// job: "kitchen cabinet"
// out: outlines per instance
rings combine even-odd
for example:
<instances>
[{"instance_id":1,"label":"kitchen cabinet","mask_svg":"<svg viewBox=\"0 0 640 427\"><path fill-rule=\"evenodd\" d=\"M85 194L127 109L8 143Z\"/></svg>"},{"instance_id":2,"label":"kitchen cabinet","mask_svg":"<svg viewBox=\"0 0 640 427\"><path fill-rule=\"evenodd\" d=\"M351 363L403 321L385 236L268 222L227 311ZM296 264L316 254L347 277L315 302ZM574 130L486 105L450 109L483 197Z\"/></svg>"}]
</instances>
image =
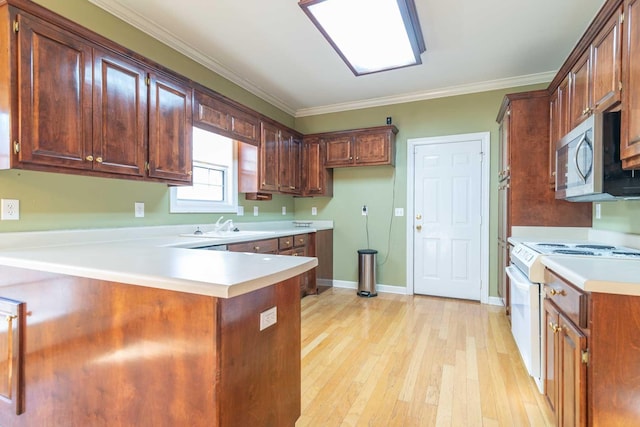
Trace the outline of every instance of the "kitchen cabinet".
<instances>
[{"instance_id":1,"label":"kitchen cabinet","mask_svg":"<svg viewBox=\"0 0 640 427\"><path fill-rule=\"evenodd\" d=\"M609 294L584 291L548 268L545 272L544 299L544 315L543 342L545 346L545 395L556 418L556 426L637 425L638 410L637 403L640 399L640 366L637 362L637 350L640 346L640 296Z\"/></svg>"},{"instance_id":2,"label":"kitchen cabinet","mask_svg":"<svg viewBox=\"0 0 640 427\"><path fill-rule=\"evenodd\" d=\"M258 163L259 169L259 191L277 192L279 188L279 171L280 167L279 162L280 129L271 123L261 122L261 139L259 149L259 159Z\"/></svg>"},{"instance_id":3,"label":"kitchen cabinet","mask_svg":"<svg viewBox=\"0 0 640 427\"><path fill-rule=\"evenodd\" d=\"M225 298L10 267L0 266L0 314L8 315L0 330L0 348L4 357L0 366L0 425L8 427L59 426L96 426L117 425L162 427L183 426L201 427L214 426L226 427L260 425L293 426L300 415L301 384L299 276L276 282L269 286L231 298ZM260 313L277 306L277 322L262 331L258 328ZM5 356L14 355L9 365Z\"/></svg>"},{"instance_id":4,"label":"kitchen cabinet","mask_svg":"<svg viewBox=\"0 0 640 427\"><path fill-rule=\"evenodd\" d=\"M622 164L625 169L640 169L640 68L637 64L640 60L640 0L625 0L624 7L625 12L623 46L623 83L621 117L621 154Z\"/></svg>"},{"instance_id":5,"label":"kitchen cabinet","mask_svg":"<svg viewBox=\"0 0 640 427\"><path fill-rule=\"evenodd\" d=\"M284 129L280 131L280 139L278 149L278 161L280 174L278 184L279 192L285 194L294 194L298 195L302 193L302 137Z\"/></svg>"},{"instance_id":6,"label":"kitchen cabinet","mask_svg":"<svg viewBox=\"0 0 640 427\"><path fill-rule=\"evenodd\" d=\"M622 8L618 8L615 12L603 26L570 72L570 122L572 129L592 114L605 111L620 102L621 78L621 34L620 30L622 18Z\"/></svg>"},{"instance_id":7,"label":"kitchen cabinet","mask_svg":"<svg viewBox=\"0 0 640 427\"><path fill-rule=\"evenodd\" d=\"M395 165L395 136L398 130L394 125L319 134L320 138L325 150L325 160L324 165L329 168L338 167L384 165Z\"/></svg>"},{"instance_id":8,"label":"kitchen cabinet","mask_svg":"<svg viewBox=\"0 0 640 427\"><path fill-rule=\"evenodd\" d=\"M0 136L3 140L1 168L18 168L109 177L152 180L177 184L191 184L191 90L188 81L170 73L117 45L31 2L13 0L0 5L0 19L14 31L1 32L0 41L6 48L0 73L0 84L7 89L0 97L0 113L11 119L0 126ZM10 142L10 150L6 148L4 141Z\"/></svg>"},{"instance_id":9,"label":"kitchen cabinet","mask_svg":"<svg viewBox=\"0 0 640 427\"><path fill-rule=\"evenodd\" d=\"M192 111L191 102L192 96L190 87L175 79L165 76L160 73L150 73L150 85L149 138L148 142L149 152L149 177L158 178L166 182L177 182L188 184L192 183Z\"/></svg>"},{"instance_id":10,"label":"kitchen cabinet","mask_svg":"<svg viewBox=\"0 0 640 427\"><path fill-rule=\"evenodd\" d=\"M305 136L303 139L303 155L302 180L304 186L302 196L321 196L332 197L333 193L333 169L326 168L324 165L324 157L325 159L324 148L318 136Z\"/></svg>"},{"instance_id":11,"label":"kitchen cabinet","mask_svg":"<svg viewBox=\"0 0 640 427\"><path fill-rule=\"evenodd\" d=\"M508 279L504 273L504 268L509 262L509 248L508 241L513 226L544 226L583 227L591 226L591 217L592 211L590 203L573 203L555 199L555 191L548 186L549 138L549 96L546 90L533 91L506 95L499 111L497 120L499 124L500 170L498 177L498 267L499 271L498 284L498 293L505 303L507 316L511 313L508 291Z\"/></svg>"},{"instance_id":12,"label":"kitchen cabinet","mask_svg":"<svg viewBox=\"0 0 640 427\"><path fill-rule=\"evenodd\" d=\"M566 135L570 131L569 122L569 75L567 75L560 85L556 89L550 98L549 131L549 152L548 156L549 160L549 170L548 175L549 183L549 187L555 190L556 160L556 145L560 139Z\"/></svg>"},{"instance_id":13,"label":"kitchen cabinet","mask_svg":"<svg viewBox=\"0 0 640 427\"><path fill-rule=\"evenodd\" d=\"M278 244L278 239L267 239L263 240L253 241L231 244L228 245L228 250L234 252L245 252L254 253L273 254L277 254L279 249Z\"/></svg>"},{"instance_id":14,"label":"kitchen cabinet","mask_svg":"<svg viewBox=\"0 0 640 427\"><path fill-rule=\"evenodd\" d=\"M193 120L195 125L230 138L257 146L260 141L260 121L258 116L242 109L232 103L232 101L225 102L225 99L220 95L210 93L205 87L194 90Z\"/></svg>"}]
</instances>

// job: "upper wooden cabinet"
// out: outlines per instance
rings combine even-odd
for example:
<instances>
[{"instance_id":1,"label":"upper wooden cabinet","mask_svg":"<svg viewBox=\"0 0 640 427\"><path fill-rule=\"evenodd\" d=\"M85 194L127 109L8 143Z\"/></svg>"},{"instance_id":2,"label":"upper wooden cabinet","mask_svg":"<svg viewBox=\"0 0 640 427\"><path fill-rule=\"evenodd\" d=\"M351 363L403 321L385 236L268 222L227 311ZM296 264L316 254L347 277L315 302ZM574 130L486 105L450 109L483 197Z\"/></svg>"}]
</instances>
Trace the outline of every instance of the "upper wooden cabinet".
<instances>
[{"instance_id":1,"label":"upper wooden cabinet","mask_svg":"<svg viewBox=\"0 0 640 427\"><path fill-rule=\"evenodd\" d=\"M149 126L149 137L148 141L149 153L149 176L172 182L192 183L192 92L190 87L182 82L159 73L150 73L149 82L150 93Z\"/></svg>"},{"instance_id":2,"label":"upper wooden cabinet","mask_svg":"<svg viewBox=\"0 0 640 427\"><path fill-rule=\"evenodd\" d=\"M331 197L333 194L333 169L329 169L324 166L324 159L325 157L323 144L320 142L320 138L316 136L305 136L303 146L303 181L304 185L303 192L303 196L326 196Z\"/></svg>"},{"instance_id":3,"label":"upper wooden cabinet","mask_svg":"<svg viewBox=\"0 0 640 427\"><path fill-rule=\"evenodd\" d=\"M398 130L394 125L385 126L328 133L318 135L325 148L325 167L331 168L338 167L380 165L395 165L395 136Z\"/></svg>"},{"instance_id":4,"label":"upper wooden cabinet","mask_svg":"<svg viewBox=\"0 0 640 427\"><path fill-rule=\"evenodd\" d=\"M230 102L226 102L219 97L215 97L206 93L202 90L194 90L194 111L193 118L194 124L236 140L255 145L258 145L260 140L260 120L258 116L242 110L234 105Z\"/></svg>"},{"instance_id":5,"label":"upper wooden cabinet","mask_svg":"<svg viewBox=\"0 0 640 427\"><path fill-rule=\"evenodd\" d=\"M175 184L191 184L191 158L192 90L188 80L171 73L88 30L33 3L21 0L11 0L0 5L0 22L12 31L0 31L0 45L7 46L0 61L0 85L5 88L0 95L0 114L10 118L0 125L0 168L19 168L110 177L150 180Z\"/></svg>"},{"instance_id":6,"label":"upper wooden cabinet","mask_svg":"<svg viewBox=\"0 0 640 427\"><path fill-rule=\"evenodd\" d=\"M620 6L610 17L596 35L586 50L571 69L570 74L570 104L569 108L571 129L576 126L592 114L605 111L620 102L621 78L621 34L622 10Z\"/></svg>"},{"instance_id":7,"label":"upper wooden cabinet","mask_svg":"<svg viewBox=\"0 0 640 427\"><path fill-rule=\"evenodd\" d=\"M621 155L623 167L629 169L640 169L640 69L638 65L640 61L640 0L627 0L624 2L625 18L624 22L623 53L624 60L621 122Z\"/></svg>"},{"instance_id":8,"label":"upper wooden cabinet","mask_svg":"<svg viewBox=\"0 0 640 427\"><path fill-rule=\"evenodd\" d=\"M280 193L300 195L302 192L302 137L284 129L280 131L280 138L278 154L279 158L278 162L280 175L278 185Z\"/></svg>"},{"instance_id":9,"label":"upper wooden cabinet","mask_svg":"<svg viewBox=\"0 0 640 427\"><path fill-rule=\"evenodd\" d=\"M568 133L570 129L569 124L569 76L568 74L555 91L550 97L549 126L549 171L548 176L550 188L555 189L556 159L556 145L558 141Z\"/></svg>"},{"instance_id":10,"label":"upper wooden cabinet","mask_svg":"<svg viewBox=\"0 0 640 427\"><path fill-rule=\"evenodd\" d=\"M280 136L280 129L271 123L261 122L261 139L259 147L259 158L258 162L259 170L259 191L276 192L279 190L279 173L280 169L279 158Z\"/></svg>"}]
</instances>

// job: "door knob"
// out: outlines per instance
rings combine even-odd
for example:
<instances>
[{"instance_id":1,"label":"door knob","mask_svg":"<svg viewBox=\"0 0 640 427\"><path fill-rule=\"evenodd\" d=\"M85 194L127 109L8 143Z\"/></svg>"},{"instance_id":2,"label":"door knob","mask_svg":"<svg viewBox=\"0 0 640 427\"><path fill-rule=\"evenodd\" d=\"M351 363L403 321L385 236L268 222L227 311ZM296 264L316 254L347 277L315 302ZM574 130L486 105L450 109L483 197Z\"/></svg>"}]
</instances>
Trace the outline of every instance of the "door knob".
<instances>
[{"instance_id":1,"label":"door knob","mask_svg":"<svg viewBox=\"0 0 640 427\"><path fill-rule=\"evenodd\" d=\"M421 225L417 225L416 228L416 230L420 231L422 228L422 226Z\"/></svg>"},{"instance_id":2,"label":"door knob","mask_svg":"<svg viewBox=\"0 0 640 427\"><path fill-rule=\"evenodd\" d=\"M421 214L417 214L416 217L417 220L423 219L422 218Z\"/></svg>"}]
</instances>

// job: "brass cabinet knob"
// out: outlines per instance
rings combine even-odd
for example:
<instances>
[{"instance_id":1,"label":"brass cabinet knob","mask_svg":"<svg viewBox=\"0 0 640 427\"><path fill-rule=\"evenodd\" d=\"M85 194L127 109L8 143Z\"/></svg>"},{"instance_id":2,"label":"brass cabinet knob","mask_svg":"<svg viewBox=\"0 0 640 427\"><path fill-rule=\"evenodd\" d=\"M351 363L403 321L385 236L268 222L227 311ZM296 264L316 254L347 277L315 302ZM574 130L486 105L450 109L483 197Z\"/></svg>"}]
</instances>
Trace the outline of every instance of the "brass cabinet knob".
<instances>
[{"instance_id":1,"label":"brass cabinet knob","mask_svg":"<svg viewBox=\"0 0 640 427\"><path fill-rule=\"evenodd\" d=\"M192 171L188 171L187 174L188 175L190 176L194 173Z\"/></svg>"},{"instance_id":2,"label":"brass cabinet knob","mask_svg":"<svg viewBox=\"0 0 640 427\"><path fill-rule=\"evenodd\" d=\"M87 157L86 155L86 160L89 161L93 161L94 159L92 155L88 155Z\"/></svg>"},{"instance_id":3,"label":"brass cabinet knob","mask_svg":"<svg viewBox=\"0 0 640 427\"><path fill-rule=\"evenodd\" d=\"M103 162L103 158L102 157L98 157L94 160L96 160L96 162L101 163Z\"/></svg>"},{"instance_id":4,"label":"brass cabinet knob","mask_svg":"<svg viewBox=\"0 0 640 427\"><path fill-rule=\"evenodd\" d=\"M562 296L566 296L566 291L564 290L557 290L553 288L550 288L549 293L549 295L553 296L557 295Z\"/></svg>"},{"instance_id":5,"label":"brass cabinet knob","mask_svg":"<svg viewBox=\"0 0 640 427\"><path fill-rule=\"evenodd\" d=\"M417 221L418 220L422 219L422 215L421 214L417 214L416 217Z\"/></svg>"},{"instance_id":6,"label":"brass cabinet knob","mask_svg":"<svg viewBox=\"0 0 640 427\"><path fill-rule=\"evenodd\" d=\"M286 245L290 245L290 241L288 239L285 243Z\"/></svg>"},{"instance_id":7,"label":"brass cabinet knob","mask_svg":"<svg viewBox=\"0 0 640 427\"><path fill-rule=\"evenodd\" d=\"M561 331L563 329L557 324L552 323L554 322L549 322L549 328L555 333L557 333Z\"/></svg>"},{"instance_id":8,"label":"brass cabinet knob","mask_svg":"<svg viewBox=\"0 0 640 427\"><path fill-rule=\"evenodd\" d=\"M421 225L417 225L416 228L416 230L421 231L422 227Z\"/></svg>"},{"instance_id":9,"label":"brass cabinet knob","mask_svg":"<svg viewBox=\"0 0 640 427\"><path fill-rule=\"evenodd\" d=\"M254 246L254 250L257 251L261 250L260 249L260 247L258 246Z\"/></svg>"}]
</instances>

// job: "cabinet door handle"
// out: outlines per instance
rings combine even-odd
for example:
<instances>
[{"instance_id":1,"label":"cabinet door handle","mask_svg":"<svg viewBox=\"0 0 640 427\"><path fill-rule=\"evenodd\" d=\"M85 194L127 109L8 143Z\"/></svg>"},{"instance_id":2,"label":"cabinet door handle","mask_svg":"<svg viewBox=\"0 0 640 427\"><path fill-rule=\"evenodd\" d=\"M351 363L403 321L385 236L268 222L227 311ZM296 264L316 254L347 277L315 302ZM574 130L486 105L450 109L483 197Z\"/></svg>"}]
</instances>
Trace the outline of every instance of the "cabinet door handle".
<instances>
[{"instance_id":1,"label":"cabinet door handle","mask_svg":"<svg viewBox=\"0 0 640 427\"><path fill-rule=\"evenodd\" d=\"M416 230L421 231L422 227L421 225L417 225L416 228Z\"/></svg>"},{"instance_id":2,"label":"cabinet door handle","mask_svg":"<svg viewBox=\"0 0 640 427\"><path fill-rule=\"evenodd\" d=\"M353 160L353 157L351 156L350 155L349 160Z\"/></svg>"},{"instance_id":3,"label":"cabinet door handle","mask_svg":"<svg viewBox=\"0 0 640 427\"><path fill-rule=\"evenodd\" d=\"M101 163L103 162L103 158L101 157L97 157L95 160L96 162Z\"/></svg>"},{"instance_id":4,"label":"cabinet door handle","mask_svg":"<svg viewBox=\"0 0 640 427\"><path fill-rule=\"evenodd\" d=\"M257 251L261 250L260 249L260 247L258 246L254 246L254 250Z\"/></svg>"},{"instance_id":5,"label":"cabinet door handle","mask_svg":"<svg viewBox=\"0 0 640 427\"><path fill-rule=\"evenodd\" d=\"M89 161L93 161L94 159L92 155L88 155L87 157L86 155L86 160Z\"/></svg>"},{"instance_id":6,"label":"cabinet door handle","mask_svg":"<svg viewBox=\"0 0 640 427\"><path fill-rule=\"evenodd\" d=\"M564 290L557 290L553 288L550 288L549 293L549 295L553 296L557 295L562 296L566 296L566 291Z\"/></svg>"}]
</instances>

